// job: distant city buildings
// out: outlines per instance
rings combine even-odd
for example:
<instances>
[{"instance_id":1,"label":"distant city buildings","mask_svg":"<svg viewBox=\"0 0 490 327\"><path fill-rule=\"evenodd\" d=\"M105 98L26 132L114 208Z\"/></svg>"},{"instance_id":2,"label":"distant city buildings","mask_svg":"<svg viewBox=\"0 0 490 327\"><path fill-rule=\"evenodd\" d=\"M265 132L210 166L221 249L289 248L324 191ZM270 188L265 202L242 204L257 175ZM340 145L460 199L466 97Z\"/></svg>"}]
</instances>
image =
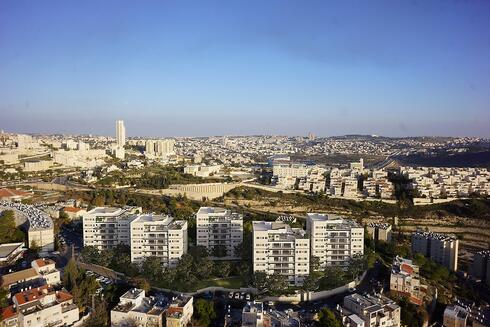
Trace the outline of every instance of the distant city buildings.
<instances>
[{"instance_id":1,"label":"distant city buildings","mask_svg":"<svg viewBox=\"0 0 490 327\"><path fill-rule=\"evenodd\" d=\"M130 232L131 254L131 262L141 264L147 257L155 257L159 259L164 267L175 267L183 254L187 253L188 245L188 228L187 221L181 220L175 220L171 217L167 216L148 214L142 214L130 222L131 234Z\"/></svg>"},{"instance_id":2,"label":"distant city buildings","mask_svg":"<svg viewBox=\"0 0 490 327\"><path fill-rule=\"evenodd\" d=\"M96 207L83 215L83 242L84 246L94 246L99 250L108 250L113 248L119 244L130 246L130 225L133 220L137 218L136 213L141 213L142 209L137 207L126 207L122 208L104 207Z\"/></svg>"},{"instance_id":3,"label":"distant city buildings","mask_svg":"<svg viewBox=\"0 0 490 327\"><path fill-rule=\"evenodd\" d=\"M196 228L197 232L196 239L196 245L205 247L208 251L209 255L214 258L220 257L223 259L238 259L236 251L237 247L243 243L243 215L229 211L231 210L213 207L201 207L196 215Z\"/></svg>"},{"instance_id":4,"label":"distant city buildings","mask_svg":"<svg viewBox=\"0 0 490 327\"><path fill-rule=\"evenodd\" d=\"M170 156L175 155L175 140L171 139L166 139L162 140L147 140L145 143L145 156L149 158L166 158Z\"/></svg>"},{"instance_id":5,"label":"distant city buildings","mask_svg":"<svg viewBox=\"0 0 490 327\"><path fill-rule=\"evenodd\" d=\"M367 224L366 229L368 233L374 240L378 241L391 242L392 236L392 227L390 224L384 223L371 223Z\"/></svg>"},{"instance_id":6,"label":"distant city buildings","mask_svg":"<svg viewBox=\"0 0 490 327\"><path fill-rule=\"evenodd\" d=\"M310 240L307 236L305 231L299 228L292 228L284 222L253 221L253 272L264 272L270 275L275 274L279 274L287 277L288 282L292 285L302 285L305 277L309 275L310 265Z\"/></svg>"},{"instance_id":7,"label":"distant city buildings","mask_svg":"<svg viewBox=\"0 0 490 327\"><path fill-rule=\"evenodd\" d=\"M307 213L306 227L311 243L311 256L319 258L320 270L328 266L339 266L344 267L348 265L352 257L359 255L363 255L364 251L364 228L352 220L345 219L339 216L331 214Z\"/></svg>"},{"instance_id":8,"label":"distant city buildings","mask_svg":"<svg viewBox=\"0 0 490 327\"><path fill-rule=\"evenodd\" d=\"M345 297L344 296L343 307L337 307L337 310L341 318L343 326L350 327L397 327L401 326L401 308L396 302L380 294L370 295L351 294Z\"/></svg>"},{"instance_id":9,"label":"distant city buildings","mask_svg":"<svg viewBox=\"0 0 490 327\"><path fill-rule=\"evenodd\" d=\"M458 268L458 262L459 240L454 236L429 232L418 231L411 234L411 244L412 252L416 253L420 253L435 262L446 267L451 271L456 271Z\"/></svg>"}]
</instances>

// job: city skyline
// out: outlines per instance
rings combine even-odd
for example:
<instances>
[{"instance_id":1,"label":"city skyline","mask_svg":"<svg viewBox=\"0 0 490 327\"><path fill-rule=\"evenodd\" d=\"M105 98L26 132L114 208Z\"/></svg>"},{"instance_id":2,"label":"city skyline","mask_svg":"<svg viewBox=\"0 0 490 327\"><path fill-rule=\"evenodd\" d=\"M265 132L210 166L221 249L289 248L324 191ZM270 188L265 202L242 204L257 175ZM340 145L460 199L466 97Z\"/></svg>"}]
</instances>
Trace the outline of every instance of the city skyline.
<instances>
[{"instance_id":1,"label":"city skyline","mask_svg":"<svg viewBox=\"0 0 490 327\"><path fill-rule=\"evenodd\" d=\"M305 135L310 132L320 136L355 134L394 136L465 136L490 137L490 38L489 3L481 1L425 2L396 2L384 1L375 3L311 2L308 6L295 2L175 3L114 1L74 3L57 1L46 3L3 1L0 6L0 128L10 132L114 135L114 120L121 119L127 123L127 136L152 136L156 137L230 135Z\"/></svg>"}]
</instances>

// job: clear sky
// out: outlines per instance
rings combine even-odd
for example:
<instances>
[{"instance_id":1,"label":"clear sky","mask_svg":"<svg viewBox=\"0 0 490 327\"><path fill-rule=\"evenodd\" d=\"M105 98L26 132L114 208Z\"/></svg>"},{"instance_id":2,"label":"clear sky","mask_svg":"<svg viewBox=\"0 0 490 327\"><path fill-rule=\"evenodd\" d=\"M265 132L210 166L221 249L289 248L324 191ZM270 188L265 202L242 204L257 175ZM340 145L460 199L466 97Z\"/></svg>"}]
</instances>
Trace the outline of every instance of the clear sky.
<instances>
[{"instance_id":1,"label":"clear sky","mask_svg":"<svg viewBox=\"0 0 490 327\"><path fill-rule=\"evenodd\" d=\"M391 136L416 135L465 135L490 137L490 0L449 1L355 0L327 1L252 0L198 1L110 1L41 1L1 0L0 5L0 129L13 132L114 134L116 119L124 119L128 136L156 136L266 134L306 135L310 131L321 136L348 134L377 134Z\"/></svg>"}]
</instances>

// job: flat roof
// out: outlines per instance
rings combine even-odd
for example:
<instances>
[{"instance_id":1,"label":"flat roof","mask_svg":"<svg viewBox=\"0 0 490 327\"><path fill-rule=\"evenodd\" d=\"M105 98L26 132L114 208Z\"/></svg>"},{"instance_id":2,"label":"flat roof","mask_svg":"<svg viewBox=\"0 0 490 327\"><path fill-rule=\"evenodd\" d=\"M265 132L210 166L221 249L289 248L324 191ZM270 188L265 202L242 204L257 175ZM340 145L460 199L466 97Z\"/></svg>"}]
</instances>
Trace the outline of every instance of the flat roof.
<instances>
[{"instance_id":1,"label":"flat roof","mask_svg":"<svg viewBox=\"0 0 490 327\"><path fill-rule=\"evenodd\" d=\"M22 248L24 245L23 241L18 243L10 243L0 244L0 258L6 258L10 256L13 252L19 248Z\"/></svg>"},{"instance_id":2,"label":"flat roof","mask_svg":"<svg viewBox=\"0 0 490 327\"><path fill-rule=\"evenodd\" d=\"M16 283L20 281L31 279L34 279L38 277L38 274L34 268L30 268L7 274L2 276L2 286L8 286Z\"/></svg>"}]
</instances>

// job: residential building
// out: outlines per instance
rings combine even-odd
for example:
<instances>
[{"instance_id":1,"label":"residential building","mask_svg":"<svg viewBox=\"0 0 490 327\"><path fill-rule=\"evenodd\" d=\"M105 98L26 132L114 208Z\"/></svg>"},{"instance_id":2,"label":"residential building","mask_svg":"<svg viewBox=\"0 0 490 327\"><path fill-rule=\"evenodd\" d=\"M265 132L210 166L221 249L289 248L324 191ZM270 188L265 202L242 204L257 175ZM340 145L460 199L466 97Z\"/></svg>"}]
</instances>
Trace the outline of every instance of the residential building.
<instances>
[{"instance_id":1,"label":"residential building","mask_svg":"<svg viewBox=\"0 0 490 327\"><path fill-rule=\"evenodd\" d=\"M456 271L458 267L458 259L459 241L455 236L428 232L417 231L413 233L411 238L412 252L416 253L420 253L437 263L446 267L451 271Z\"/></svg>"},{"instance_id":2,"label":"residential building","mask_svg":"<svg viewBox=\"0 0 490 327\"><path fill-rule=\"evenodd\" d=\"M490 250L483 250L475 253L472 264L471 269L471 274L476 278L481 280L484 285L490 286Z\"/></svg>"},{"instance_id":3,"label":"residential building","mask_svg":"<svg viewBox=\"0 0 490 327\"><path fill-rule=\"evenodd\" d=\"M111 310L111 326L116 327L136 326L139 327L162 327L164 324L164 313L167 304L158 304L154 298L145 296L145 291L141 289L132 288L121 296L118 305Z\"/></svg>"},{"instance_id":4,"label":"residential building","mask_svg":"<svg viewBox=\"0 0 490 327\"><path fill-rule=\"evenodd\" d=\"M21 257L25 250L26 250L24 242L20 242L16 243L8 243L0 244L0 265L6 265L11 263L18 259L20 257Z\"/></svg>"},{"instance_id":5,"label":"residential building","mask_svg":"<svg viewBox=\"0 0 490 327\"><path fill-rule=\"evenodd\" d=\"M131 262L140 264L148 257L153 256L160 259L164 267L175 267L182 255L187 252L188 244L188 226L186 221L180 220L175 220L171 217L167 216L148 214L143 214L132 220L130 224Z\"/></svg>"},{"instance_id":6,"label":"residential building","mask_svg":"<svg viewBox=\"0 0 490 327\"><path fill-rule=\"evenodd\" d=\"M73 301L73 297L70 293L63 291L56 291L47 285L34 288L15 294L12 299L14 304L2 310L2 319L1 326L17 326L21 327L28 326L70 326L79 320L79 311L78 307Z\"/></svg>"},{"instance_id":7,"label":"residential building","mask_svg":"<svg viewBox=\"0 0 490 327\"><path fill-rule=\"evenodd\" d=\"M420 306L423 302L425 286L420 284L419 267L410 260L396 256L394 259L391 271L390 280L390 291L406 297L413 303Z\"/></svg>"},{"instance_id":8,"label":"residential building","mask_svg":"<svg viewBox=\"0 0 490 327\"><path fill-rule=\"evenodd\" d=\"M309 275L310 263L310 240L307 236L305 231L299 228L292 228L284 222L253 221L253 272L261 271L271 275L274 274L280 274L286 276L290 284L295 285L302 285L305 277Z\"/></svg>"},{"instance_id":9,"label":"residential building","mask_svg":"<svg viewBox=\"0 0 490 327\"><path fill-rule=\"evenodd\" d=\"M123 120L117 120L116 123L116 140L117 146L122 148L125 146L126 140L126 134L124 122Z\"/></svg>"},{"instance_id":10,"label":"residential building","mask_svg":"<svg viewBox=\"0 0 490 327\"><path fill-rule=\"evenodd\" d=\"M166 319L166 327L186 327L191 321L193 313L193 296L178 295L180 296L173 297L169 304L165 313Z\"/></svg>"},{"instance_id":11,"label":"residential building","mask_svg":"<svg viewBox=\"0 0 490 327\"><path fill-rule=\"evenodd\" d=\"M379 241L391 242L392 236L392 227L390 224L384 223L371 223L367 224L366 229L368 233L374 240Z\"/></svg>"},{"instance_id":12,"label":"residential building","mask_svg":"<svg viewBox=\"0 0 490 327\"><path fill-rule=\"evenodd\" d=\"M286 312L273 309L269 309L269 311L264 310L262 302L253 301L255 302L249 302L242 308L241 325L243 327L270 327L274 326L281 327L300 327L300 322L297 313L292 312L292 310Z\"/></svg>"},{"instance_id":13,"label":"residential building","mask_svg":"<svg viewBox=\"0 0 490 327\"><path fill-rule=\"evenodd\" d=\"M72 220L80 218L87 212L85 209L77 207L70 206L66 206L61 210L66 213L69 219Z\"/></svg>"},{"instance_id":14,"label":"residential building","mask_svg":"<svg viewBox=\"0 0 490 327\"><path fill-rule=\"evenodd\" d=\"M400 320L401 312L401 308L396 303L396 302L380 294L364 296L356 293L344 297L343 306L337 308L342 320L344 326L351 327L397 327L401 326Z\"/></svg>"},{"instance_id":15,"label":"residential building","mask_svg":"<svg viewBox=\"0 0 490 327\"><path fill-rule=\"evenodd\" d=\"M44 258L40 258L42 259L37 259L31 262L31 266L35 269L37 273L43 280L46 285L56 285L61 283L60 271L55 268L56 262L50 259Z\"/></svg>"},{"instance_id":16,"label":"residential building","mask_svg":"<svg viewBox=\"0 0 490 327\"><path fill-rule=\"evenodd\" d=\"M122 208L106 207L96 207L83 215L83 236L84 246L94 246L101 250L106 250L114 248L117 244L122 244L130 246L130 223L137 217L136 213L140 213L142 211L141 207L126 207Z\"/></svg>"},{"instance_id":17,"label":"residential building","mask_svg":"<svg viewBox=\"0 0 490 327\"><path fill-rule=\"evenodd\" d=\"M214 207L201 207L196 215L196 227L197 233L196 244L206 248L212 258L220 257L223 259L237 259L236 251L236 247L243 243L243 216L226 209Z\"/></svg>"},{"instance_id":18,"label":"residential building","mask_svg":"<svg viewBox=\"0 0 490 327\"><path fill-rule=\"evenodd\" d=\"M474 302L470 302L458 299L457 298L453 305L448 305L445 310L443 316L443 327L464 327L468 326L477 327L486 327L490 326L490 306L477 306Z\"/></svg>"},{"instance_id":19,"label":"residential building","mask_svg":"<svg viewBox=\"0 0 490 327\"><path fill-rule=\"evenodd\" d=\"M0 201L0 212L4 210L13 210L16 216L23 220L27 220L27 243L30 248L33 247L39 248L39 252L41 256L47 255L54 250L54 225L52 219L46 213L31 205L1 200Z\"/></svg>"},{"instance_id":20,"label":"residential building","mask_svg":"<svg viewBox=\"0 0 490 327\"><path fill-rule=\"evenodd\" d=\"M29 288L36 287L43 285L47 285L51 286L61 284L60 272L56 269L54 260L48 259L43 259L32 260L30 268L2 275L2 282L0 286L8 290L14 294Z\"/></svg>"},{"instance_id":21,"label":"residential building","mask_svg":"<svg viewBox=\"0 0 490 327\"><path fill-rule=\"evenodd\" d=\"M364 228L353 220L346 219L334 214L307 213L306 226L307 232L310 238L311 250L311 255L319 259L320 269L330 266L340 266L344 267L348 265L350 259L357 255L362 255L364 252Z\"/></svg>"}]
</instances>

